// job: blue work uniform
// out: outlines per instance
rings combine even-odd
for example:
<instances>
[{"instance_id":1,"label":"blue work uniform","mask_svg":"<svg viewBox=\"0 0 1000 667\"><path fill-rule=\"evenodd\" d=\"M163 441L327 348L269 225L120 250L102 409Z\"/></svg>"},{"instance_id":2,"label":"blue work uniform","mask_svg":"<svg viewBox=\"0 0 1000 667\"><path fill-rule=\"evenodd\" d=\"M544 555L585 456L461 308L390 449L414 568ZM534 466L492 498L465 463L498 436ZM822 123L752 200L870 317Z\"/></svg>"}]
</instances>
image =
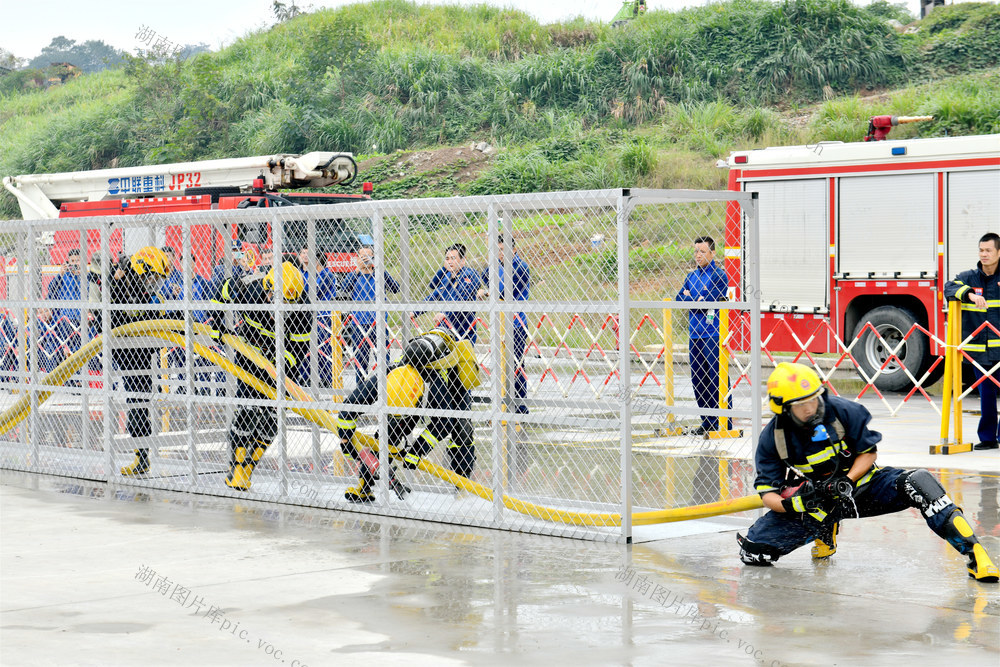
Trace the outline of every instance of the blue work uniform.
<instances>
[{"instance_id":1,"label":"blue work uniform","mask_svg":"<svg viewBox=\"0 0 1000 667\"><path fill-rule=\"evenodd\" d=\"M516 400L515 413L520 414L528 414L528 408L523 402L527 394L527 380L524 365L524 356L527 339L527 319L524 312L518 312L514 318L514 328L512 332L513 342L513 357L515 361L513 395ZM512 296L515 301L525 301L529 300L530 280L530 270L527 263L515 252L511 258L511 264L513 279L511 283ZM498 270L498 279L497 294L500 300L504 300L506 296L505 277L506 264L500 263ZM482 272L482 281L484 285L489 286L489 268Z\"/></svg>"},{"instance_id":2,"label":"blue work uniform","mask_svg":"<svg viewBox=\"0 0 1000 667\"><path fill-rule=\"evenodd\" d=\"M358 310L351 313L345 328L354 350L356 382L359 386L371 369L372 356L377 340L377 334L375 330L376 312L369 310ZM375 273L363 273L355 271L344 276L344 284L340 294L341 298L357 302L374 302L376 297ZM384 288L387 293L399 293L401 289L399 283L387 272L383 272ZM389 333L386 327L386 345L388 350L389 340ZM389 356L387 351L385 361L388 365Z\"/></svg>"},{"instance_id":3,"label":"blue work uniform","mask_svg":"<svg viewBox=\"0 0 1000 667\"><path fill-rule=\"evenodd\" d=\"M961 302L963 340L982 326L981 330L963 348L975 362L988 372L1000 362L1000 320L1000 268L991 275L984 274L981 261L976 269L959 273L955 280L946 283L944 292L947 299ZM980 395L981 415L977 431L981 443L997 443L1000 439L1000 422L998 418L998 386L993 380L1000 380L997 371L978 385ZM974 293L986 298L987 304L984 309L973 305L970 298ZM973 365L976 380L984 377L983 371Z\"/></svg>"},{"instance_id":4,"label":"blue work uniform","mask_svg":"<svg viewBox=\"0 0 1000 667\"><path fill-rule=\"evenodd\" d=\"M332 363L328 363L329 356L323 354L320 349L325 347L332 351L332 323L330 309L316 312L318 364L318 374L324 386L329 386L332 379ZM336 300L338 296L339 285L336 273L326 267L317 272L314 281L310 281L311 272L303 271L303 277L307 290L312 289L311 296L317 303L322 301L327 302ZM299 381L306 385L311 385L311 352L299 367Z\"/></svg>"},{"instance_id":5,"label":"blue work uniform","mask_svg":"<svg viewBox=\"0 0 1000 667\"><path fill-rule=\"evenodd\" d=\"M423 300L436 302L449 301L476 301L478 291L482 286L482 282L478 273L469 267L463 267L458 273L454 275L443 267L437 271L429 286L430 294ZM444 324L455 333L456 338L460 339L464 338L470 340L473 344L477 341L476 320L476 312L445 312L446 320Z\"/></svg>"},{"instance_id":6,"label":"blue work uniform","mask_svg":"<svg viewBox=\"0 0 1000 667\"><path fill-rule=\"evenodd\" d=\"M56 324L60 325L60 334L64 336L63 343L72 351L79 349L81 342L81 312L79 308L57 308L53 313ZM56 276L49 284L48 293L48 299L67 301L75 301L86 300L86 296L81 297L81 277L74 272L67 272Z\"/></svg>"},{"instance_id":7,"label":"blue work uniform","mask_svg":"<svg viewBox=\"0 0 1000 667\"><path fill-rule=\"evenodd\" d=\"M688 310L690 369L695 398L699 407L710 409L719 408L719 319L717 309ZM675 300L688 302L725 300L728 282L723 269L713 261L704 267L696 267L686 278ZM719 417L702 415L702 427L703 431L714 431L719 429Z\"/></svg>"},{"instance_id":8,"label":"blue work uniform","mask_svg":"<svg viewBox=\"0 0 1000 667\"><path fill-rule=\"evenodd\" d=\"M164 281L160 291L161 298L165 301L176 300L183 300L183 272L174 269ZM191 302L208 301L212 298L212 292L209 281L196 272L191 277ZM175 347L170 350L168 357L168 365L173 368L184 368L186 364L186 349L182 347ZM209 313L204 309L191 310L192 322L206 324L209 320ZM200 373L195 376L197 382L203 385L197 393L206 394L208 390L205 386L211 380L211 375L207 373ZM194 366L211 366L211 362L196 354L192 360ZM182 312L171 312L166 315L170 319L185 319ZM185 374L178 374L178 380L181 384L180 393L184 393Z\"/></svg>"}]
</instances>

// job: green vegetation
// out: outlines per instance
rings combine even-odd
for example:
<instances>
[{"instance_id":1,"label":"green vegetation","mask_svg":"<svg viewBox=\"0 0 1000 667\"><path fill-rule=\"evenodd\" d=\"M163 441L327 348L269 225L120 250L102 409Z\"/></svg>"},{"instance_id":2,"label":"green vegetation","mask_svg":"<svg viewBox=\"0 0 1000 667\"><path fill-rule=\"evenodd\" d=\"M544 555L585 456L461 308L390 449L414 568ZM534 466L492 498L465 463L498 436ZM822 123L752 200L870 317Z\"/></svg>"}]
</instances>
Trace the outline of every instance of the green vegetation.
<instances>
[{"instance_id":1,"label":"green vegetation","mask_svg":"<svg viewBox=\"0 0 1000 667\"><path fill-rule=\"evenodd\" d=\"M428 196L627 186L713 188L724 187L725 173L713 164L732 149L827 139L857 140L873 113L935 114L935 122L896 128L893 137L997 132L1000 91L1000 5L968 2L941 8L903 33L889 21L910 22L904 10L883 0L861 9L844 0L736 0L672 13L652 11L621 29L580 20L543 26L520 12L487 7L419 6L403 0L382 0L291 17L268 30L246 36L219 53L200 53L187 60L128 56L120 69L87 74L46 90L20 71L0 76L0 175L74 170L269 153L336 149L370 156L485 140L500 149L478 178L459 177L463 164L398 174L387 167L362 176L375 182L379 196ZM1 193L0 218L19 215L13 198Z\"/></svg>"}]
</instances>

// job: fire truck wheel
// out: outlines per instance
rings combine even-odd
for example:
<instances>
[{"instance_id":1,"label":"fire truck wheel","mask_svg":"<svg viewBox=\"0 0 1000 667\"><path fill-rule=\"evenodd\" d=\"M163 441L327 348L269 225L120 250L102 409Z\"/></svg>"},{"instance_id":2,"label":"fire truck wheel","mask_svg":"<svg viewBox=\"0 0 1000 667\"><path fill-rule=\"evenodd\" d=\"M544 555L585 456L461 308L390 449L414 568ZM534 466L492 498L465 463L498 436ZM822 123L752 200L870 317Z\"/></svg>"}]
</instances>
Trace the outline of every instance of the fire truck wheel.
<instances>
[{"instance_id":1,"label":"fire truck wheel","mask_svg":"<svg viewBox=\"0 0 1000 667\"><path fill-rule=\"evenodd\" d=\"M882 306L872 310L862 317L854 332L854 338L861 337L853 355L864 375L871 379L880 368L880 373L873 383L881 391L905 391L913 386L903 367L918 381L929 364L929 346L926 334L918 330L913 331L893 356L892 352L919 321L910 310L889 306ZM879 340L869 328L862 333L869 321L883 340Z\"/></svg>"}]
</instances>

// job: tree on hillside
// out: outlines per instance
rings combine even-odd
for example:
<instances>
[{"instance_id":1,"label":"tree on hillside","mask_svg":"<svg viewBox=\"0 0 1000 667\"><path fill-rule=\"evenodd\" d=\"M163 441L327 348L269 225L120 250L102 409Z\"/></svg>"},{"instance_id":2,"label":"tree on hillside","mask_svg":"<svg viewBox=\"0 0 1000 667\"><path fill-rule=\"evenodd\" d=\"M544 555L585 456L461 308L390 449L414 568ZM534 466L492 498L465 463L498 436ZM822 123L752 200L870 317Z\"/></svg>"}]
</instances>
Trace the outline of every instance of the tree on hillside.
<instances>
[{"instance_id":1,"label":"tree on hillside","mask_svg":"<svg viewBox=\"0 0 1000 667\"><path fill-rule=\"evenodd\" d=\"M43 69L57 62L67 62L74 65L84 72L94 72L121 66L123 62L122 53L101 40L90 40L80 43L61 35L53 38L49 45L42 49L40 55L30 61L28 66L32 68Z\"/></svg>"},{"instance_id":2,"label":"tree on hillside","mask_svg":"<svg viewBox=\"0 0 1000 667\"><path fill-rule=\"evenodd\" d=\"M875 0L863 9L869 13L887 20L895 20L904 25L914 22L915 18L909 11L905 2L899 2L893 3L888 0Z\"/></svg>"},{"instance_id":3,"label":"tree on hillside","mask_svg":"<svg viewBox=\"0 0 1000 667\"><path fill-rule=\"evenodd\" d=\"M288 4L275 0L272 5L272 10L277 23L281 23L306 13L312 9L311 6L303 7L298 7L293 0Z\"/></svg>"},{"instance_id":4,"label":"tree on hillside","mask_svg":"<svg viewBox=\"0 0 1000 667\"><path fill-rule=\"evenodd\" d=\"M16 70L22 68L25 62L25 59L16 57L12 52L0 46L0 68L4 68L8 70Z\"/></svg>"}]
</instances>

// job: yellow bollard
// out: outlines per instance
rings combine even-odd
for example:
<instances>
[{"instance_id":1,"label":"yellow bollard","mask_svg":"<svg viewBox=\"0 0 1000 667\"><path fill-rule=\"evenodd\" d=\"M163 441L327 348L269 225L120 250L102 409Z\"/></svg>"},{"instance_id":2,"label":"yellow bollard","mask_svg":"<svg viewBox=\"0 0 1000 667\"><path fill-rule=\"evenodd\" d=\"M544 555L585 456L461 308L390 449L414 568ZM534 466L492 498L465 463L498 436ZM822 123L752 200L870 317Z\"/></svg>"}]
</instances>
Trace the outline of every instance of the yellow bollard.
<instances>
[{"instance_id":1,"label":"yellow bollard","mask_svg":"<svg viewBox=\"0 0 1000 667\"><path fill-rule=\"evenodd\" d=\"M672 311L668 309L662 309L662 319L664 370L664 394L665 406L672 408L675 404L674 390L675 392L673 364L672 321ZM654 428L655 435L662 437L681 435L683 431L681 427L673 425L676 417L669 410L666 415L666 426ZM670 459L666 459L669 467Z\"/></svg>"},{"instance_id":2,"label":"yellow bollard","mask_svg":"<svg viewBox=\"0 0 1000 667\"><path fill-rule=\"evenodd\" d=\"M964 443L962 436L962 403L961 396L963 387L962 378L962 358L959 350L963 337L959 302L954 302L956 324L953 335L954 355L954 362L952 366L953 376L954 433L955 439L955 450L949 450L949 453L960 453L960 451L972 451L972 443ZM969 449L961 449L965 446Z\"/></svg>"},{"instance_id":3,"label":"yellow bollard","mask_svg":"<svg viewBox=\"0 0 1000 667\"><path fill-rule=\"evenodd\" d=\"M946 323L945 338L945 364L943 378L943 388L940 435L939 446L949 445L951 406L953 383L954 348L952 344L955 320L953 316L952 304L949 304L949 311ZM930 454L942 453L932 446L930 450Z\"/></svg>"},{"instance_id":4,"label":"yellow bollard","mask_svg":"<svg viewBox=\"0 0 1000 667\"><path fill-rule=\"evenodd\" d=\"M960 303L956 301L950 301L945 336L945 364L941 419L940 440L939 444L930 446L929 453L944 455L971 452L973 444L962 442L962 413L960 395L962 391L962 366L960 353L958 347L962 340L962 333ZM955 437L953 442L949 439L951 412L954 408L954 419Z\"/></svg>"},{"instance_id":5,"label":"yellow bollard","mask_svg":"<svg viewBox=\"0 0 1000 667\"><path fill-rule=\"evenodd\" d=\"M168 380L169 376L168 369L168 348L160 348L160 355L161 383L161 391L164 395L169 393L169 387ZM162 412L161 417L161 433L170 431L170 413L169 402Z\"/></svg>"},{"instance_id":6,"label":"yellow bollard","mask_svg":"<svg viewBox=\"0 0 1000 667\"><path fill-rule=\"evenodd\" d=\"M343 348L340 342L343 326L340 312L336 311L331 313L331 387L334 391L333 402L342 402L343 378Z\"/></svg>"},{"instance_id":7,"label":"yellow bollard","mask_svg":"<svg viewBox=\"0 0 1000 667\"><path fill-rule=\"evenodd\" d=\"M728 309L719 309L720 320L719 349L719 396L718 407L728 406L729 382L728 376L729 364L729 351L725 344L728 338ZM706 434L709 439L733 438L742 437L743 433L741 429L731 429L728 417L720 416L719 421L719 430L710 432Z\"/></svg>"},{"instance_id":8,"label":"yellow bollard","mask_svg":"<svg viewBox=\"0 0 1000 667\"><path fill-rule=\"evenodd\" d=\"M721 456L718 461L719 485L719 501L729 498L730 493L729 480L729 459Z\"/></svg>"},{"instance_id":9,"label":"yellow bollard","mask_svg":"<svg viewBox=\"0 0 1000 667\"><path fill-rule=\"evenodd\" d=\"M501 448L500 456L501 464L500 476L502 485L505 489L509 483L510 472L508 463L509 453L508 444L517 433L512 434L510 430L513 426L506 420L501 420L502 435L500 444ZM500 385L501 405L501 410L506 411L508 407L505 400L507 392L507 370L506 357L505 318L502 312L499 317L499 330L497 334L501 343Z\"/></svg>"}]
</instances>

